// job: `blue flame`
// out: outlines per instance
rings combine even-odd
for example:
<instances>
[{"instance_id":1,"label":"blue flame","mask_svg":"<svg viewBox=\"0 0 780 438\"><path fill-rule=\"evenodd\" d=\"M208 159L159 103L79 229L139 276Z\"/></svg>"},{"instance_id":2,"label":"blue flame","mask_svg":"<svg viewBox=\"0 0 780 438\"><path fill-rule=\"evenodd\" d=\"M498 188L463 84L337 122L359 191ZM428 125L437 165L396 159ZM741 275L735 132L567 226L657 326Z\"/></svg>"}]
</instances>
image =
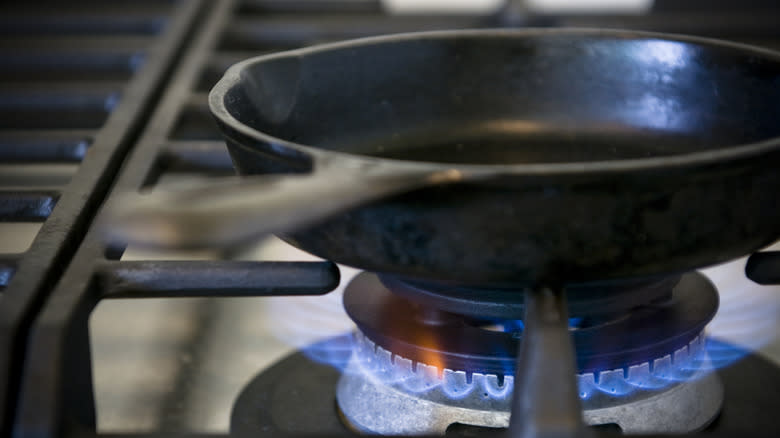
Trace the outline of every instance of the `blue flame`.
<instances>
[{"instance_id":1,"label":"blue flame","mask_svg":"<svg viewBox=\"0 0 780 438\"><path fill-rule=\"evenodd\" d=\"M354 348L353 332L349 332L320 341L303 347L300 351L310 359L316 362L330 365L340 370L345 370L352 356Z\"/></svg>"},{"instance_id":2,"label":"blue flame","mask_svg":"<svg viewBox=\"0 0 780 438\"><path fill-rule=\"evenodd\" d=\"M361 271L340 265L341 280L339 286L331 293L321 296L275 297L266 298L263 319L267 324L268 331L279 341L300 351L313 361L330 365L343 371L346 367L353 348L352 333L356 327L344 310L342 302L344 287ZM322 260L299 250L276 238L269 238L256 255L258 259L281 260Z\"/></svg>"},{"instance_id":3,"label":"blue flame","mask_svg":"<svg viewBox=\"0 0 780 438\"><path fill-rule=\"evenodd\" d=\"M708 332L713 339L708 343L707 348L712 368L721 368L731 364L748 354L759 350L776 340L780 329L780 286L759 286L747 279L744 274L745 258L701 271L718 287L720 298L720 305L718 313L708 327Z\"/></svg>"},{"instance_id":4,"label":"blue flame","mask_svg":"<svg viewBox=\"0 0 780 438\"><path fill-rule=\"evenodd\" d=\"M484 394L490 395L490 398L497 400L504 400L511 396L514 386L513 382L514 378L509 376L505 376L503 384L499 384L498 381L493 379L492 376L486 376L482 382L482 387L484 390Z\"/></svg>"},{"instance_id":5,"label":"blue flame","mask_svg":"<svg viewBox=\"0 0 780 438\"><path fill-rule=\"evenodd\" d=\"M474 391L476 385L471 384L465 379L459 379L458 376L449 373L443 377L442 390L450 399L455 400L463 399Z\"/></svg>"},{"instance_id":6,"label":"blue flame","mask_svg":"<svg viewBox=\"0 0 780 438\"><path fill-rule=\"evenodd\" d=\"M355 343L355 350L349 366L344 372L358 374L379 384L390 385L400 388L409 393L422 394L434 391L439 391L452 401L462 399L476 392L481 393L483 398L487 400L507 400L511 395L513 387L513 377L505 377L503 382L499 382L498 376L492 375L484 375L477 373L467 374L463 371L441 370L435 367L419 363L414 363L410 360L396 356L381 347L375 345L358 333Z\"/></svg>"},{"instance_id":7,"label":"blue flame","mask_svg":"<svg viewBox=\"0 0 780 438\"><path fill-rule=\"evenodd\" d=\"M319 297L297 297L269 298L266 310L266 319L269 323L268 330L281 342L299 350L311 360L332 366L343 371L354 348L352 336L355 327L344 311L341 302L341 293L340 291Z\"/></svg>"}]
</instances>

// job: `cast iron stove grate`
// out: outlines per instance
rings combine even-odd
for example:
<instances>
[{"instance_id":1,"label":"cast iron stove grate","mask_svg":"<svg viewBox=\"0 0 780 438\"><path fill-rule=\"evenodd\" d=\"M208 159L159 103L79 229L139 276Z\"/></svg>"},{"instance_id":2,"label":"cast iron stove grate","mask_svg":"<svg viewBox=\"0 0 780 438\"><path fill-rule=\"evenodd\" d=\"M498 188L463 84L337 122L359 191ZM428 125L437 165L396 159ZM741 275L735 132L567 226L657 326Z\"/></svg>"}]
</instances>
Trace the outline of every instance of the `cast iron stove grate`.
<instances>
[{"instance_id":1,"label":"cast iron stove grate","mask_svg":"<svg viewBox=\"0 0 780 438\"><path fill-rule=\"evenodd\" d=\"M19 436L96 436L88 326L90 312L101 299L118 297L251 296L322 294L336 287L339 270L330 262L242 262L120 261L123 248L106 248L94 222L100 222L100 206L112 185L117 192L151 188L165 171L223 175L232 173L232 166L206 106L206 92L229 64L261 53L346 38L396 32L496 25L491 17L427 17L403 20L384 17L377 2L327 1L144 1L132 5L84 1L64 8L49 4L10 8L2 17L0 114L0 159L5 163L81 163L75 175L63 186L4 187L0 192L0 221L42 221L42 228L27 252L0 256L0 397L1 434ZM664 12L644 17L576 16L549 17L529 22L547 25L618 27L720 36L778 48L780 37L775 12L719 14L711 9L706 12ZM758 253L747 266L750 277L761 283L778 282L778 255Z\"/></svg>"},{"instance_id":2,"label":"cast iron stove grate","mask_svg":"<svg viewBox=\"0 0 780 438\"><path fill-rule=\"evenodd\" d=\"M185 33L198 10L195 2L141 1L129 10L125 6L113 3L83 1L57 5L52 3L4 4L0 9L0 185L0 222L15 224L38 223L41 227L28 249L0 257L0 434L10 433L15 412L27 332L48 293L64 270L82 238L97 207L106 193L126 151L133 143L184 40Z\"/></svg>"}]
</instances>

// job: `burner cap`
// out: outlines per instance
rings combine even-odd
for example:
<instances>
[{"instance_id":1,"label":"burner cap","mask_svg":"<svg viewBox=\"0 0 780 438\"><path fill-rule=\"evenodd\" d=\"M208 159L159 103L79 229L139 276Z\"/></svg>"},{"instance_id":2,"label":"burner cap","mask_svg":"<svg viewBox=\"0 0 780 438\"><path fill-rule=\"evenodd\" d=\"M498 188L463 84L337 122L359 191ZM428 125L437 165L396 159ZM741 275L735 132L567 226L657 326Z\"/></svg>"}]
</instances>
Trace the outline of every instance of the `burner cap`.
<instances>
[{"instance_id":1,"label":"burner cap","mask_svg":"<svg viewBox=\"0 0 780 438\"><path fill-rule=\"evenodd\" d=\"M363 333L380 347L409 360L468 373L494 374L498 376L513 375L515 357L522 334L521 323L515 320L480 319L447 313L425 307L394 294L373 274L364 273L357 276L347 287L344 294L344 305L347 312ZM572 336L577 354L577 365L579 373L597 373L604 370L627 369L631 366L650 362L684 348L697 337L715 314L718 304L717 292L708 280L699 273L685 274L671 290L669 300L640 305L629 311L605 318L581 318L572 330ZM491 330L491 325L503 326L506 331Z\"/></svg>"},{"instance_id":2,"label":"burner cap","mask_svg":"<svg viewBox=\"0 0 780 438\"><path fill-rule=\"evenodd\" d=\"M379 274L378 279L393 293L420 304L447 312L482 318L522 319L524 310L523 304L525 291L516 289L482 288L468 287L443 283L424 283L388 275ZM615 280L582 284L573 284L566 287L568 312L572 317L614 314L627 311L640 305L669 298L674 287L680 280L680 275L672 276Z\"/></svg>"}]
</instances>

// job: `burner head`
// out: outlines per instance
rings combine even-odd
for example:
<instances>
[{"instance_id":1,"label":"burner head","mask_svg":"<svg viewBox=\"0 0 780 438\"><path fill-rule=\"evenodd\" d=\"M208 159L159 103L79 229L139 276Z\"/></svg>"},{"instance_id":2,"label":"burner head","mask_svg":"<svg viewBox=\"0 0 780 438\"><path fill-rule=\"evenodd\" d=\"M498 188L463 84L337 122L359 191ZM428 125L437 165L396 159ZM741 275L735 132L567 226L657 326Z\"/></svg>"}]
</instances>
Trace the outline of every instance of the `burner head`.
<instances>
[{"instance_id":1,"label":"burner head","mask_svg":"<svg viewBox=\"0 0 780 438\"><path fill-rule=\"evenodd\" d=\"M483 288L469 287L444 283L421 282L388 275L377 275L383 285L393 293L423 306L438 309L446 312L480 318L523 319L525 290L519 289ZM680 275L672 276L616 280L570 285L566 287L569 315L573 317L589 317L616 314L629 311L640 305L669 299L674 287L680 280Z\"/></svg>"},{"instance_id":2,"label":"burner head","mask_svg":"<svg viewBox=\"0 0 780 438\"><path fill-rule=\"evenodd\" d=\"M359 429L379 433L441 433L453 422L503 428L508 420L514 381L514 364L519 341L523 337L522 321L452 314L405 299L381 283L375 275L364 273L355 278L345 290L344 302L347 312L359 327L352 360L338 385L338 402L346 419ZM586 420L591 424L616 423L627 432L687 432L704 427L716 416L722 401L720 383L707 371L703 329L717 311L717 293L711 284L700 274L687 274L678 280L653 283L670 285L662 294L653 288L647 302L616 313L573 318L571 332L577 354L578 380ZM672 407L686 413L672 417L662 412ZM391 416L380 415L380 405L382 412L399 412ZM702 394L706 395L705 407L700 407ZM439 412L432 417L422 412ZM615 295L624 296L628 293L621 291Z\"/></svg>"},{"instance_id":3,"label":"burner head","mask_svg":"<svg viewBox=\"0 0 780 438\"><path fill-rule=\"evenodd\" d=\"M403 358L377 346L358 331L356 335L357 348L337 387L337 401L344 420L354 429L363 432L393 435L422 434L444 434L453 423L495 428L508 427L514 383L513 377L449 370ZM577 378L582 395L583 417L588 425L616 425L625 433L685 433L703 429L717 416L724 398L720 380L706 367L702 336L697 338L686 348L652 362L624 369L578 374ZM672 382L671 377L682 380ZM618 394L609 394L617 389Z\"/></svg>"},{"instance_id":4,"label":"burner head","mask_svg":"<svg viewBox=\"0 0 780 438\"><path fill-rule=\"evenodd\" d=\"M402 357L443 368L504 376L514 374L514 364L522 329L522 320L486 317L478 318L445 312L404 299L383 285L374 274L363 273L357 276L345 289L344 306L347 313L366 336L378 345ZM623 368L652 361L685 347L698 336L715 314L718 304L717 292L708 280L699 274L687 274L661 295L666 299L635 303L633 308L610 314L599 312L592 315L581 313L572 320L572 337L577 353L578 371L590 373Z\"/></svg>"}]
</instances>

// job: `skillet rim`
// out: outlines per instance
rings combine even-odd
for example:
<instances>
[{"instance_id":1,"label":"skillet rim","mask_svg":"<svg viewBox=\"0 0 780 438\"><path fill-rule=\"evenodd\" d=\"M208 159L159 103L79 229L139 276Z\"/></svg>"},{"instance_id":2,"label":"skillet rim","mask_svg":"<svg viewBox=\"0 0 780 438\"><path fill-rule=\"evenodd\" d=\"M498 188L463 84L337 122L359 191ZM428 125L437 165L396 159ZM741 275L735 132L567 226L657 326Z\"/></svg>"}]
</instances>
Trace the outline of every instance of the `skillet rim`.
<instances>
[{"instance_id":1,"label":"skillet rim","mask_svg":"<svg viewBox=\"0 0 780 438\"><path fill-rule=\"evenodd\" d=\"M780 135L756 142L727 145L715 149L658 157L572 162L503 164L478 164L404 160L364 155L329 149L294 142L276 137L254 128L238 120L228 111L224 97L233 87L242 84L241 72L250 66L275 59L301 57L312 54L347 48L426 39L430 40L472 36L481 37L565 36L569 35L606 36L618 39L652 39L685 43L737 51L767 59L780 65L780 52L745 44L718 39L679 34L616 29L570 28L476 29L412 32L347 40L252 57L232 65L210 91L208 97L210 110L219 122L248 137L288 149L312 158L315 165L330 163L334 160L350 160L359 165L385 165L409 168L428 169L432 172L455 169L466 174L487 172L511 176L565 174L589 174L654 170L721 163L733 160L754 158L763 154L780 150ZM225 138L231 137L223 132Z\"/></svg>"}]
</instances>

